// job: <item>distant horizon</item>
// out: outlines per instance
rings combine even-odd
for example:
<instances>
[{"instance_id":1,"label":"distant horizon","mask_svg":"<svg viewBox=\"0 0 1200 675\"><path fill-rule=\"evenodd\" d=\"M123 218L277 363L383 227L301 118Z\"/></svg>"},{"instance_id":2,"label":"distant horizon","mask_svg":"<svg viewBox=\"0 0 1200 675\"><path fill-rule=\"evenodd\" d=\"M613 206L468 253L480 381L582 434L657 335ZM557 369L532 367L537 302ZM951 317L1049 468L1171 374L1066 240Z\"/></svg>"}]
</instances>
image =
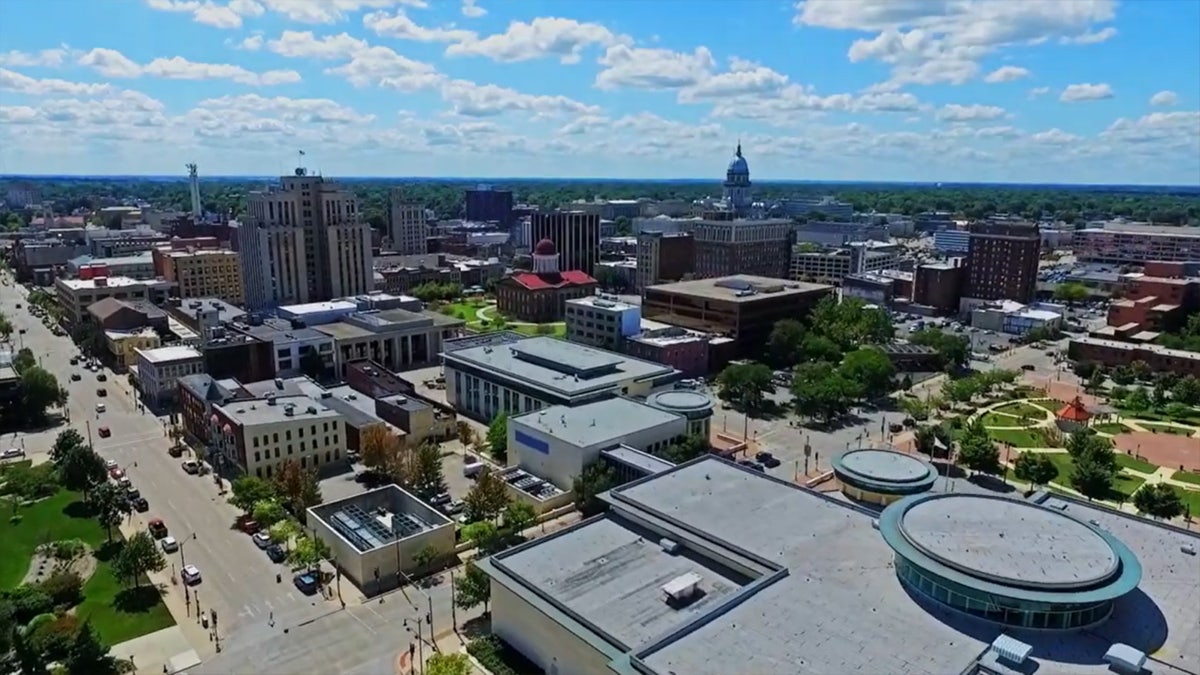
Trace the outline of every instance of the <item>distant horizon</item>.
<instances>
[{"instance_id":1,"label":"distant horizon","mask_svg":"<svg viewBox=\"0 0 1200 675\"><path fill-rule=\"evenodd\" d=\"M961 188L974 187L1084 189L1093 188L1136 188L1142 190L1174 190L1193 191L1200 197L1200 185L1141 183L1043 183L947 181L820 180L806 179L755 180L755 184L780 185L831 185L850 186L854 185ZM483 185L503 183L559 182L563 183L692 184L720 184L719 180L708 178L615 178L527 177L488 177L378 176L329 175L325 177L335 181L377 182L382 181L419 182L476 183ZM29 180L136 180L160 182L188 182L188 176L177 174L0 174L0 181ZM227 182L236 181L241 182L279 179L284 175L201 175L201 183L208 181Z\"/></svg>"}]
</instances>

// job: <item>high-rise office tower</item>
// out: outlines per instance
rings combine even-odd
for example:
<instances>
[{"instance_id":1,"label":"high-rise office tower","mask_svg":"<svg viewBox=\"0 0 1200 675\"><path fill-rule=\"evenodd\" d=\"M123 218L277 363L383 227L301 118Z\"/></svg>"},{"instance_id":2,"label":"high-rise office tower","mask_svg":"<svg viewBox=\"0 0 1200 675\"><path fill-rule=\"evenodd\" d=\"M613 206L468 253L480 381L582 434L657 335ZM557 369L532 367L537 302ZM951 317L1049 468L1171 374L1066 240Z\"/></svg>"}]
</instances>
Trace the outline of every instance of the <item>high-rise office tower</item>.
<instances>
[{"instance_id":1,"label":"high-rise office tower","mask_svg":"<svg viewBox=\"0 0 1200 675\"><path fill-rule=\"evenodd\" d=\"M555 243L560 257L560 270L579 270L594 277L595 265L600 255L600 216L596 214L573 211L569 212L536 213L531 216L530 235L531 241L538 242L547 239Z\"/></svg>"},{"instance_id":2,"label":"high-rise office tower","mask_svg":"<svg viewBox=\"0 0 1200 675\"><path fill-rule=\"evenodd\" d=\"M966 286L962 295L966 298L986 300L1012 300L1023 303L1028 303L1033 300L1036 288L1041 247L1041 238L1038 226L1032 223L993 223L977 223L970 228L969 248L966 263L967 270Z\"/></svg>"},{"instance_id":3,"label":"high-rise office tower","mask_svg":"<svg viewBox=\"0 0 1200 675\"><path fill-rule=\"evenodd\" d=\"M497 190L489 185L481 185L465 191L465 220L486 222L495 221L506 227L511 226L513 222L513 195L511 191L505 190Z\"/></svg>"},{"instance_id":4,"label":"high-rise office tower","mask_svg":"<svg viewBox=\"0 0 1200 675\"><path fill-rule=\"evenodd\" d=\"M404 255L426 254L428 233L424 206L406 201L402 188L393 188L389 195L389 225L388 234L390 241L390 251Z\"/></svg>"}]
</instances>

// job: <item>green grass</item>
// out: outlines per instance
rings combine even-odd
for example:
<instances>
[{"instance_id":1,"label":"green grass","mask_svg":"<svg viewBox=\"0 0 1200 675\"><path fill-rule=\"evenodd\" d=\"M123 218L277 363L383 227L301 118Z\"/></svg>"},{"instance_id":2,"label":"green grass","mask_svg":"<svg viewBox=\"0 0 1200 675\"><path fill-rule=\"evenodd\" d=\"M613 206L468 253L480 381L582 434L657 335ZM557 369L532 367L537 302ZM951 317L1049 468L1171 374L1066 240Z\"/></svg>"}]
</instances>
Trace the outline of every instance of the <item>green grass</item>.
<instances>
[{"instance_id":1,"label":"green grass","mask_svg":"<svg viewBox=\"0 0 1200 675\"><path fill-rule=\"evenodd\" d=\"M37 546L42 543L68 539L79 539L90 545L96 553L98 564L95 572L83 587L84 600L75 610L80 619L89 619L103 641L111 645L174 625L174 621L156 589L144 578L140 589L127 589L114 576L109 562L120 546L120 541L108 546L104 531L83 505L80 494L63 490L51 497L19 510L20 519L17 523L6 517L0 520L0 589L14 588L21 583Z\"/></svg>"},{"instance_id":2,"label":"green grass","mask_svg":"<svg viewBox=\"0 0 1200 675\"><path fill-rule=\"evenodd\" d=\"M1122 454L1118 452L1114 456L1118 466L1145 474L1150 474L1155 472L1158 468L1157 466L1148 462L1136 458L1130 455Z\"/></svg>"},{"instance_id":3,"label":"green grass","mask_svg":"<svg viewBox=\"0 0 1200 675\"><path fill-rule=\"evenodd\" d=\"M989 429L988 432L994 441L1011 445L1020 448L1030 448L1057 447L1058 444L1046 438L1036 430L1020 429Z\"/></svg>"},{"instance_id":4,"label":"green grass","mask_svg":"<svg viewBox=\"0 0 1200 675\"><path fill-rule=\"evenodd\" d=\"M1113 435L1127 433L1131 430L1123 424L1114 422L1108 422L1104 423L1099 423L1091 425L1092 429L1098 432Z\"/></svg>"},{"instance_id":5,"label":"green grass","mask_svg":"<svg viewBox=\"0 0 1200 675\"><path fill-rule=\"evenodd\" d=\"M1171 476L1174 480L1195 485L1200 486L1200 473L1183 470L1178 470ZM1200 516L1200 512L1196 512L1198 516Z\"/></svg>"},{"instance_id":6,"label":"green grass","mask_svg":"<svg viewBox=\"0 0 1200 675\"><path fill-rule=\"evenodd\" d=\"M1187 489L1176 486L1171 486L1178 495L1188 509L1185 513L1190 513L1193 519L1200 517L1200 490L1195 490Z\"/></svg>"},{"instance_id":7,"label":"green grass","mask_svg":"<svg viewBox=\"0 0 1200 675\"><path fill-rule=\"evenodd\" d=\"M1190 436L1196 429L1189 427L1186 428L1173 426L1168 424L1163 424L1151 422L1140 422L1140 426L1145 428L1149 431L1175 435Z\"/></svg>"},{"instance_id":8,"label":"green grass","mask_svg":"<svg viewBox=\"0 0 1200 675\"><path fill-rule=\"evenodd\" d=\"M1122 497L1127 498L1144 483L1144 479L1127 473L1119 472L1114 478L1112 486L1113 491L1109 500L1116 501ZM1073 461L1070 455L1065 453L1047 453L1047 456L1059 471L1059 475L1054 481L1069 487L1071 473L1073 469ZM1124 466L1119 455L1117 461L1118 466Z\"/></svg>"},{"instance_id":9,"label":"green grass","mask_svg":"<svg viewBox=\"0 0 1200 675\"><path fill-rule=\"evenodd\" d=\"M533 325L522 324L510 326L510 329L526 335L539 336L565 337L566 333L565 323L559 322L547 324ZM548 330L543 326L548 326L552 328L549 333L544 331Z\"/></svg>"},{"instance_id":10,"label":"green grass","mask_svg":"<svg viewBox=\"0 0 1200 675\"><path fill-rule=\"evenodd\" d=\"M996 413L995 410L984 414L981 421L985 427L1016 427L1023 426L1020 418Z\"/></svg>"},{"instance_id":11,"label":"green grass","mask_svg":"<svg viewBox=\"0 0 1200 675\"><path fill-rule=\"evenodd\" d=\"M995 412L1006 413L1017 417L1026 416L1033 422L1044 421L1049 410L1042 406L1026 402L1017 402L1005 405L995 409Z\"/></svg>"},{"instance_id":12,"label":"green grass","mask_svg":"<svg viewBox=\"0 0 1200 675\"><path fill-rule=\"evenodd\" d=\"M477 311L481 308L486 307L489 303L476 301L464 301L446 304L438 309L440 313L470 322L477 322Z\"/></svg>"}]
</instances>

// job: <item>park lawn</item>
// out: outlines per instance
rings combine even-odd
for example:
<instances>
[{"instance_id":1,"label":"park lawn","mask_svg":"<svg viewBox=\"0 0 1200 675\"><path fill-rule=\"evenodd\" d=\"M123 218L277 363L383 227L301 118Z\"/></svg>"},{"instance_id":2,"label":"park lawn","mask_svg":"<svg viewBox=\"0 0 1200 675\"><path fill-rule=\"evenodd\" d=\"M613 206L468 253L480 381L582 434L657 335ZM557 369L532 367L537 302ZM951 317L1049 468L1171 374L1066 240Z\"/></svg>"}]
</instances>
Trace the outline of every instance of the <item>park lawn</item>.
<instances>
[{"instance_id":1,"label":"park lawn","mask_svg":"<svg viewBox=\"0 0 1200 675\"><path fill-rule=\"evenodd\" d=\"M1113 435L1131 432L1130 428L1121 423L1113 422L1106 422L1102 423L1093 424L1090 428L1098 432Z\"/></svg>"},{"instance_id":2,"label":"park lawn","mask_svg":"<svg viewBox=\"0 0 1200 675\"><path fill-rule=\"evenodd\" d=\"M11 589L19 585L28 570L31 558L40 543L69 539L80 539L95 548L105 541L105 535L98 523L80 508L81 495L64 490L19 511L20 522L10 520L11 506L5 507L8 511L0 521L0 589Z\"/></svg>"},{"instance_id":3,"label":"park lawn","mask_svg":"<svg viewBox=\"0 0 1200 675\"><path fill-rule=\"evenodd\" d=\"M1020 418L997 413L993 411L984 414L981 421L985 427L1018 427L1023 426Z\"/></svg>"},{"instance_id":4,"label":"park lawn","mask_svg":"<svg viewBox=\"0 0 1200 675\"><path fill-rule=\"evenodd\" d=\"M1175 435L1180 435L1189 436L1196 431L1193 427L1179 427L1167 424L1163 424L1151 422L1141 422L1140 425L1150 431Z\"/></svg>"},{"instance_id":5,"label":"park lawn","mask_svg":"<svg viewBox=\"0 0 1200 675\"><path fill-rule=\"evenodd\" d=\"M62 490L52 496L20 510L21 520L15 523L8 518L0 519L0 589L12 589L21 583L37 545L44 542L79 538L93 548L98 560L97 569L83 586L84 601L74 609L77 617L89 619L104 643L111 645L173 625L174 621L155 588L144 578L141 589L127 590L114 576L109 561L120 544L108 545L105 531L83 507L81 494Z\"/></svg>"},{"instance_id":6,"label":"park lawn","mask_svg":"<svg viewBox=\"0 0 1200 675\"><path fill-rule=\"evenodd\" d=\"M1124 472L1118 472L1114 478L1112 486L1113 493L1110 497L1111 501L1116 501L1122 497L1126 499L1144 483L1144 479ZM1058 470L1059 474L1054 480L1062 485L1069 487L1071 474L1073 470L1073 461L1069 453L1045 453ZM1121 466L1120 457L1118 455L1118 466Z\"/></svg>"},{"instance_id":7,"label":"park lawn","mask_svg":"<svg viewBox=\"0 0 1200 675\"><path fill-rule=\"evenodd\" d=\"M1184 503L1187 509L1185 513L1189 514L1194 518L1200 515L1200 490L1187 489L1176 486L1171 486L1179 496Z\"/></svg>"},{"instance_id":8,"label":"park lawn","mask_svg":"<svg viewBox=\"0 0 1200 675\"><path fill-rule=\"evenodd\" d=\"M1178 470L1171 476L1174 480L1195 485L1200 487L1200 473L1183 470ZM1196 515L1200 515L1199 511Z\"/></svg>"},{"instance_id":9,"label":"park lawn","mask_svg":"<svg viewBox=\"0 0 1200 675\"><path fill-rule=\"evenodd\" d=\"M995 409L995 412L1006 413L1014 416L1018 419L1023 416L1027 417L1033 422L1044 421L1049 410L1042 406L1027 402L1017 402L1005 405Z\"/></svg>"},{"instance_id":10,"label":"park lawn","mask_svg":"<svg viewBox=\"0 0 1200 675\"><path fill-rule=\"evenodd\" d=\"M560 323L540 324L536 325L522 324L511 326L511 329L526 335L535 336L565 337L566 333L565 323ZM545 328L550 326L550 329Z\"/></svg>"},{"instance_id":11,"label":"park lawn","mask_svg":"<svg viewBox=\"0 0 1200 675\"><path fill-rule=\"evenodd\" d=\"M482 308L487 306L488 303L473 301L458 302L450 303L440 308L441 313L461 319L468 322L475 322L478 320L477 311Z\"/></svg>"},{"instance_id":12,"label":"park lawn","mask_svg":"<svg viewBox=\"0 0 1200 675\"><path fill-rule=\"evenodd\" d=\"M1045 438L1035 430L1021 429L988 429L988 433L994 441L1011 445L1020 448L1031 448L1056 447L1055 443Z\"/></svg>"},{"instance_id":13,"label":"park lawn","mask_svg":"<svg viewBox=\"0 0 1200 675\"><path fill-rule=\"evenodd\" d=\"M1159 468L1153 464L1129 455L1123 454L1118 452L1114 454L1117 465L1124 469L1128 469L1145 474L1152 474Z\"/></svg>"}]
</instances>

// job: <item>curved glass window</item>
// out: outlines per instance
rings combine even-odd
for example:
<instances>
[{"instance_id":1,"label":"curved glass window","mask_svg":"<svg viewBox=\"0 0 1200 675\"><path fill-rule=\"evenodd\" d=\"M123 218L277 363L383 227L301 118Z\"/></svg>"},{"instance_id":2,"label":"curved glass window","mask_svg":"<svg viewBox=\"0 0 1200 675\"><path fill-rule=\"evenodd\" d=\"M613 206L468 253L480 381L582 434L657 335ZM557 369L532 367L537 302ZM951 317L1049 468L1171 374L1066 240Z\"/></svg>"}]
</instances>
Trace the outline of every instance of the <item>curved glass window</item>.
<instances>
[{"instance_id":1,"label":"curved glass window","mask_svg":"<svg viewBox=\"0 0 1200 675\"><path fill-rule=\"evenodd\" d=\"M895 559L895 568L900 579L906 586L938 603L993 622L1026 628L1059 630L1083 628L1104 621L1112 611L1111 601L1082 605L1033 602L989 594L946 579L924 569L897 555Z\"/></svg>"}]
</instances>

